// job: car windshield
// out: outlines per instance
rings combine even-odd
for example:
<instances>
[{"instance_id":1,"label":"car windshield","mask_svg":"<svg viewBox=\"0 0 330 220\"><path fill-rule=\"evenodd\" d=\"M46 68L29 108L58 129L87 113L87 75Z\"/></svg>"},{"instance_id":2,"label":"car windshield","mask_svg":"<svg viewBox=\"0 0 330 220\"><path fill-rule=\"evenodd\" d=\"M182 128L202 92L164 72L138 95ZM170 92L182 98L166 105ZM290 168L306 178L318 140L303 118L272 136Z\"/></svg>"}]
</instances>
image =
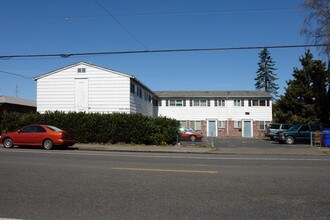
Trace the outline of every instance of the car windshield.
<instances>
[{"instance_id":1,"label":"car windshield","mask_svg":"<svg viewBox=\"0 0 330 220\"><path fill-rule=\"evenodd\" d=\"M185 131L188 132L195 132L197 131L192 128L185 128Z\"/></svg>"},{"instance_id":2,"label":"car windshield","mask_svg":"<svg viewBox=\"0 0 330 220\"><path fill-rule=\"evenodd\" d=\"M294 125L288 130L298 130L300 126L301 125Z\"/></svg>"},{"instance_id":3,"label":"car windshield","mask_svg":"<svg viewBox=\"0 0 330 220\"><path fill-rule=\"evenodd\" d=\"M54 131L59 132L64 130L62 130L54 126L51 126L47 125L46 127Z\"/></svg>"}]
</instances>

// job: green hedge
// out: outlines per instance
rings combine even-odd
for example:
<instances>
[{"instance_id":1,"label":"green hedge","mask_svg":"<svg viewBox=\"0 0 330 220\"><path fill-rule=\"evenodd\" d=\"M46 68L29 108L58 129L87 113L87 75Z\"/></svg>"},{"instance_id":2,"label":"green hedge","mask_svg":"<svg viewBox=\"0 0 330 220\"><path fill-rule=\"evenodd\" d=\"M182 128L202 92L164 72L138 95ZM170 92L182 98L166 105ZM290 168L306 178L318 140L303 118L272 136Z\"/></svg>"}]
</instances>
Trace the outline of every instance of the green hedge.
<instances>
[{"instance_id":1,"label":"green hedge","mask_svg":"<svg viewBox=\"0 0 330 220\"><path fill-rule=\"evenodd\" d=\"M16 113L5 113L1 116L2 120L0 126L3 132L15 131L29 124L44 124L56 126L64 130L74 132L78 143L125 143L144 144L149 145L154 144L156 145L171 144L175 143L179 134L179 129L180 125L178 121L164 117L149 117L138 114L125 114L117 113L111 114L87 113L78 113L48 112L44 114L30 114Z\"/></svg>"}]
</instances>

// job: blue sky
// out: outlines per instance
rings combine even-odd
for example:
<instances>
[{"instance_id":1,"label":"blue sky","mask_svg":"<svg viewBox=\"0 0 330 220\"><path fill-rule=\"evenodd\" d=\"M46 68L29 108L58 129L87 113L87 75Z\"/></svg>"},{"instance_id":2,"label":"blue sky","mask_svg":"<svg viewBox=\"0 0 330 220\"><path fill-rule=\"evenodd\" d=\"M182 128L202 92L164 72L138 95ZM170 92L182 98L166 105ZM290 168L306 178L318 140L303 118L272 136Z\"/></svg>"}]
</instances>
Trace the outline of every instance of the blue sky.
<instances>
[{"instance_id":1,"label":"blue sky","mask_svg":"<svg viewBox=\"0 0 330 220\"><path fill-rule=\"evenodd\" d=\"M209 48L306 44L306 39L299 34L305 15L300 6L301 0L167 0L96 0L105 8L124 26L126 31L93 0L0 0L0 55L69 53L144 50L153 50L187 48ZM36 99L36 82L31 78L80 61L84 61L132 75L136 77L154 91L169 90L254 90L259 50L236 50L228 51L157 53L86 56L63 58L34 58L0 59L0 70L30 77L29 79L0 72L0 95L13 96L30 99ZM303 47L293 49L270 49L271 55L276 64L280 95L284 93L287 80L291 79L294 66L300 68L299 58L306 51ZM319 59L317 51L311 48L315 58ZM128 34L127 29L134 37Z\"/></svg>"}]
</instances>

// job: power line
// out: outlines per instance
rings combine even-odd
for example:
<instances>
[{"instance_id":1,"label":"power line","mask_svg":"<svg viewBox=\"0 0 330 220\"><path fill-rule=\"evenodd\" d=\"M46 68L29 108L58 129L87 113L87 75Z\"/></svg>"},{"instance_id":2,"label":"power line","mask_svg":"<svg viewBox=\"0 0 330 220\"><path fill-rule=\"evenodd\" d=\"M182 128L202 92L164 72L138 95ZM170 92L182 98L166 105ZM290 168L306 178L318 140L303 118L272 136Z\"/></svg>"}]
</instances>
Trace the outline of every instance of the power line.
<instances>
[{"instance_id":1,"label":"power line","mask_svg":"<svg viewBox=\"0 0 330 220\"><path fill-rule=\"evenodd\" d=\"M166 12L146 13L142 13L122 14L118 14L115 16L119 17L138 16L163 16L182 15L198 15L217 14L221 14L240 13L249 13L268 12L277 12L292 11L296 11L300 9L294 8L275 8L273 9L251 9L243 10L245 9L229 10L224 10L204 11L194 11L188 12L190 11L182 12Z\"/></svg>"},{"instance_id":2,"label":"power line","mask_svg":"<svg viewBox=\"0 0 330 220\"><path fill-rule=\"evenodd\" d=\"M98 4L112 19L122 27L122 29L123 29L132 37L146 50L148 50L146 46L135 36L122 24L121 23L121 22L112 15L109 10L108 10L100 3L96 0L94 0L96 4Z\"/></svg>"},{"instance_id":3,"label":"power line","mask_svg":"<svg viewBox=\"0 0 330 220\"><path fill-rule=\"evenodd\" d=\"M218 51L222 51L245 50L253 50L266 48L271 49L281 49L298 48L319 47L330 46L330 44L303 44L301 45L279 45L257 46L235 47L229 47L207 48L191 48L171 49L149 50L141 50L121 51L117 51L95 52L69 53L45 54L29 54L7 55L0 55L0 59L24 58L34 58L51 57L55 57L68 58L74 56L83 56L106 55L111 55L128 54L132 54L155 53L164 53L187 52L195 52Z\"/></svg>"}]
</instances>

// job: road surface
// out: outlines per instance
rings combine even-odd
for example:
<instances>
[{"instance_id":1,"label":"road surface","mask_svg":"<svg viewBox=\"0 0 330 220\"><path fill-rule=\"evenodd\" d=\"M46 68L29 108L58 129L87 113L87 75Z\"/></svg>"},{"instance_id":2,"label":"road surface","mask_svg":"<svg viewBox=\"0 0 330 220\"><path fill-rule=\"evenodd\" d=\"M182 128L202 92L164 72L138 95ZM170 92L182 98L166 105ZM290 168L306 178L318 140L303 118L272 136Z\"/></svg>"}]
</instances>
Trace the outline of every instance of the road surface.
<instances>
[{"instance_id":1,"label":"road surface","mask_svg":"<svg viewBox=\"0 0 330 220\"><path fill-rule=\"evenodd\" d=\"M68 150L60 150L48 151L40 149L0 149L0 218L29 219L330 219L330 157L317 156L267 156L221 155L137 153L126 153Z\"/></svg>"}]
</instances>

